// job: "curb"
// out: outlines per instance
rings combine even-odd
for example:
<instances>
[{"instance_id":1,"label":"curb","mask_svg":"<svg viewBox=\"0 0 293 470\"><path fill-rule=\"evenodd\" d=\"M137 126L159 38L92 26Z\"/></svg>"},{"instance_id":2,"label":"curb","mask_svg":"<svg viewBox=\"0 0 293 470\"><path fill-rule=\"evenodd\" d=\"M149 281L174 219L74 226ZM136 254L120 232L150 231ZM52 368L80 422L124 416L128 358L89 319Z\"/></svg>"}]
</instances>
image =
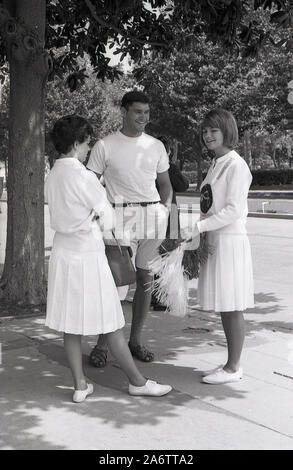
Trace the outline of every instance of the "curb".
<instances>
[{"instance_id":1,"label":"curb","mask_svg":"<svg viewBox=\"0 0 293 470\"><path fill-rule=\"evenodd\" d=\"M293 191L273 191L266 190L268 191L250 190L249 193L248 198L251 199L259 198L266 199L278 199L293 200ZM176 195L179 196L183 197L181 196L191 197L193 196L200 197L200 192L192 189L183 193L177 192Z\"/></svg>"},{"instance_id":2,"label":"curb","mask_svg":"<svg viewBox=\"0 0 293 470\"><path fill-rule=\"evenodd\" d=\"M282 219L286 219L290 220L293 219L293 214L289 214L271 213L265 213L253 212L249 212L247 216L249 217L262 218ZM198 214L200 213L199 210L194 210L184 209L186 210L181 210L180 213L185 214Z\"/></svg>"},{"instance_id":3,"label":"curb","mask_svg":"<svg viewBox=\"0 0 293 470\"><path fill-rule=\"evenodd\" d=\"M269 213L263 213L253 212L248 212L248 217L266 218L279 219L293 219L293 214L287 214Z\"/></svg>"}]
</instances>

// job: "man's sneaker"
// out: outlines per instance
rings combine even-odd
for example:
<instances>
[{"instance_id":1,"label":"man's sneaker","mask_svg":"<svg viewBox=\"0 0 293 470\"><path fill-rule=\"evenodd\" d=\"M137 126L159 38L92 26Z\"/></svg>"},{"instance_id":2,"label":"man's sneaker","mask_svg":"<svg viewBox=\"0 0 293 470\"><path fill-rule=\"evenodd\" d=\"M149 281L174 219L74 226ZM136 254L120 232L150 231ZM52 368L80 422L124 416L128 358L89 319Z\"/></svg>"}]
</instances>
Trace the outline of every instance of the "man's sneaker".
<instances>
[{"instance_id":1,"label":"man's sneaker","mask_svg":"<svg viewBox=\"0 0 293 470\"><path fill-rule=\"evenodd\" d=\"M227 383L236 382L242 379L243 375L243 371L240 367L237 372L231 373L228 372L223 369L219 369L215 372L214 373L209 375L202 378L202 382L210 384L223 384Z\"/></svg>"},{"instance_id":2,"label":"man's sneaker","mask_svg":"<svg viewBox=\"0 0 293 470\"><path fill-rule=\"evenodd\" d=\"M87 388L84 390L75 390L74 394L73 395L73 402L78 403L83 402L86 398L89 395L93 393L94 389L92 384L87 384Z\"/></svg>"},{"instance_id":3,"label":"man's sneaker","mask_svg":"<svg viewBox=\"0 0 293 470\"><path fill-rule=\"evenodd\" d=\"M135 386L131 384L129 384L129 394L135 396L161 396L165 395L171 391L172 387L169 385L163 385L159 384L156 382L148 379L144 386Z\"/></svg>"}]
</instances>

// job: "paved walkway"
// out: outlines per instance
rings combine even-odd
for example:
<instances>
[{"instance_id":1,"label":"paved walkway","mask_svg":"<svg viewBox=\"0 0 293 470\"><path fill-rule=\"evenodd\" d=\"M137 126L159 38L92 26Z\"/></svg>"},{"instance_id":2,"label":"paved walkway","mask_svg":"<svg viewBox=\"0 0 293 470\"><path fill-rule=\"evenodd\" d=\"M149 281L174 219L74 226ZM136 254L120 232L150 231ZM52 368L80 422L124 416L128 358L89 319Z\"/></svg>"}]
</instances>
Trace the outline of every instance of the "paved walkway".
<instances>
[{"instance_id":1,"label":"paved walkway","mask_svg":"<svg viewBox=\"0 0 293 470\"><path fill-rule=\"evenodd\" d=\"M44 327L44 313L35 311L28 317L4 317L2 311L0 338L3 363L0 369L0 449L120 449L167 449L293 449L293 355L292 318L293 306L292 285L293 243L292 220L248 218L248 227L254 261L255 291L256 308L246 313L247 333L243 358L245 377L240 383L218 386L207 385L200 382L200 370L212 367L226 360L225 342L219 318L214 315L197 310L196 301L196 281L190 283L190 309L185 319L178 319L161 312L150 312L144 333L148 343L156 355L156 362L149 364L138 363L145 376L172 384L173 390L167 397L155 398L130 397L127 393L127 381L112 357L104 371L88 366L87 356L96 338L88 336L84 342L84 358L87 377L95 384L95 393L80 405L71 403L72 381L64 355L61 336ZM131 316L131 290L123 306L127 324L125 334L128 338ZM46 245L48 254L53 234L48 228L46 218ZM3 233L0 248L0 263L4 256ZM4 214L0 214L0 242L1 230Z\"/></svg>"},{"instance_id":2,"label":"paved walkway","mask_svg":"<svg viewBox=\"0 0 293 470\"><path fill-rule=\"evenodd\" d=\"M0 397L1 427L0 449L7 449L177 449L293 449L293 430L292 401L293 381L292 364L288 365L288 341L293 331L288 323L285 328L247 317L248 332L243 359L245 378L241 383L219 386L205 385L200 382L200 369L212 367L225 359L224 341L219 322L211 316L193 309L185 320L179 320L158 312L151 313L145 332L156 355L156 361L151 364L138 364L146 376L172 384L173 390L167 397L157 398L128 397L125 377L112 359L104 370L98 370L87 365L87 355L95 338L88 338L84 343L84 355L86 374L95 385L95 393L83 403L78 405L71 402L72 384L59 335L55 335L43 326L44 320L43 316L2 321L3 361L1 372L1 393ZM128 332L130 317L130 304L126 302L124 306Z\"/></svg>"}]
</instances>

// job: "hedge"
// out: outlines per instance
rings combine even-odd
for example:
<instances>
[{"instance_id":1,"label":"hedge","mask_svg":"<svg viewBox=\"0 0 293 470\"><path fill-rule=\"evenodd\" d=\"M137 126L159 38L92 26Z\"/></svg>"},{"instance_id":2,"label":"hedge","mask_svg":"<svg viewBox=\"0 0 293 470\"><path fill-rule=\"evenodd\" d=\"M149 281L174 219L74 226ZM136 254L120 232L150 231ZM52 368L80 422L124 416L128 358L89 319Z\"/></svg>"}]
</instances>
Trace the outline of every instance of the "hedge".
<instances>
[{"instance_id":1,"label":"hedge","mask_svg":"<svg viewBox=\"0 0 293 470\"><path fill-rule=\"evenodd\" d=\"M197 182L197 171L184 171L183 169L182 173L188 180L190 184L196 184Z\"/></svg>"},{"instance_id":2,"label":"hedge","mask_svg":"<svg viewBox=\"0 0 293 470\"><path fill-rule=\"evenodd\" d=\"M280 185L289 184L293 183L293 169L271 169L267 170L252 170L253 181L252 182L252 186L261 186ZM187 178L192 185L197 183L197 171L182 171L183 175L187 177ZM206 175L203 173L203 177Z\"/></svg>"},{"instance_id":3,"label":"hedge","mask_svg":"<svg viewBox=\"0 0 293 470\"><path fill-rule=\"evenodd\" d=\"M293 169L272 169L268 170L253 170L252 173L253 178L252 185L257 186L277 185L290 184L293 182Z\"/></svg>"}]
</instances>

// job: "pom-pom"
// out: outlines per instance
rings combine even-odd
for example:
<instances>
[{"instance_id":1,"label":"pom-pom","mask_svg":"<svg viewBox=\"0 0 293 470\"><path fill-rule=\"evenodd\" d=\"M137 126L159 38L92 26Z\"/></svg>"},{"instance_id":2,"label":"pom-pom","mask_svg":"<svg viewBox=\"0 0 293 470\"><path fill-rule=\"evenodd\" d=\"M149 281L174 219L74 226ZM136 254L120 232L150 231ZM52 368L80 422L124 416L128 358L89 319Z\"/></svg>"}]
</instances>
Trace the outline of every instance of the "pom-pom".
<instances>
[{"instance_id":1,"label":"pom-pom","mask_svg":"<svg viewBox=\"0 0 293 470\"><path fill-rule=\"evenodd\" d=\"M184 244L181 244L179 247L171 251L167 251L153 260L150 266L152 273L156 275L153 288L153 291L159 303L166 305L168 312L172 315L182 317L186 314L187 306L187 279L184 273L184 269L182 264L182 260L184 255Z\"/></svg>"},{"instance_id":2,"label":"pom-pom","mask_svg":"<svg viewBox=\"0 0 293 470\"><path fill-rule=\"evenodd\" d=\"M199 247L195 250L188 249L188 243L182 239L175 240L171 239L164 240L159 249L159 255L151 262L150 267L151 272L155 275L154 285L152 290L158 302L166 306L169 313L175 316L182 317L187 314L188 281L195 278L198 278L199 274L200 265L206 262L208 256L212 251L210 246L208 245L206 235L201 233Z\"/></svg>"}]
</instances>

